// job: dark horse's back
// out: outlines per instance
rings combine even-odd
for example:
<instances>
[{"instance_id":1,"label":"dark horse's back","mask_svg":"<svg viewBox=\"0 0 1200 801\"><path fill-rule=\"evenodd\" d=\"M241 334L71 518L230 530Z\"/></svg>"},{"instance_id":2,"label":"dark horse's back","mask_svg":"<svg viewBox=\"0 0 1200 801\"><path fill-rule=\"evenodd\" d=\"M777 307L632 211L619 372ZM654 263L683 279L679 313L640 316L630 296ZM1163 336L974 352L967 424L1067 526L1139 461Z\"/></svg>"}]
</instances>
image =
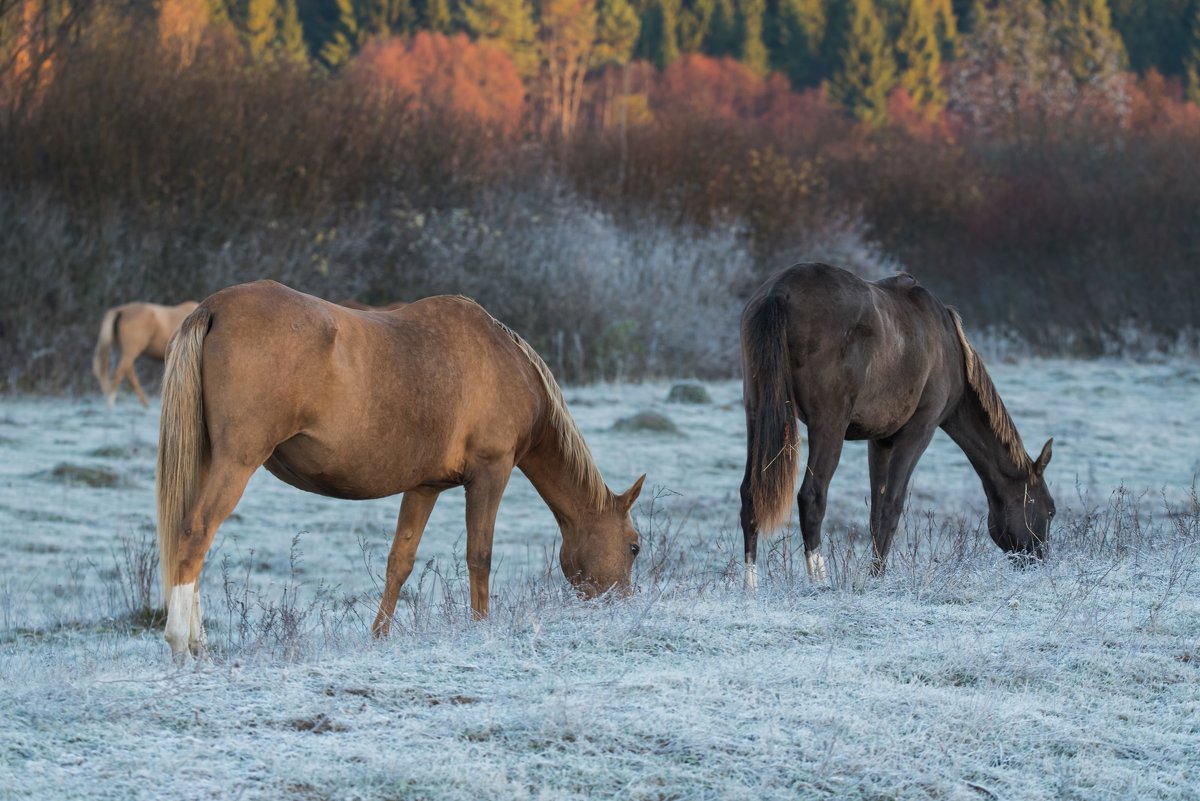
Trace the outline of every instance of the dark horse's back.
<instances>
[{"instance_id":1,"label":"dark horse's back","mask_svg":"<svg viewBox=\"0 0 1200 801\"><path fill-rule=\"evenodd\" d=\"M762 318L778 317L782 323L791 378L790 394L796 405L796 416L807 425L824 413L850 416L845 422L847 439L876 439L891 435L920 411L934 405L943 408L961 393L961 369L946 369L962 364L962 354L948 309L905 272L870 283L845 270L818 262L789 266L759 288L747 305L742 318L745 375L750 375L755 362L747 356L757 351L753 344L773 327ZM747 407L757 405L748 381Z\"/></svg>"}]
</instances>

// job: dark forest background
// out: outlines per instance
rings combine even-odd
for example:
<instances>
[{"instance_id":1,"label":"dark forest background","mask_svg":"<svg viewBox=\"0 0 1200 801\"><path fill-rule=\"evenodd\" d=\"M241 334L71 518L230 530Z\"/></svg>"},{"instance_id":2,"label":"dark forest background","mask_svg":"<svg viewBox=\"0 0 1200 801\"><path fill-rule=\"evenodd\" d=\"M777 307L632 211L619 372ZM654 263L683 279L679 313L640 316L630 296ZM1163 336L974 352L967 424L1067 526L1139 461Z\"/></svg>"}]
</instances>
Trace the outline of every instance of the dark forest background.
<instances>
[{"instance_id":1,"label":"dark forest background","mask_svg":"<svg viewBox=\"0 0 1200 801\"><path fill-rule=\"evenodd\" d=\"M563 380L736 374L736 318L746 295L771 272L798 260L831 260L870 278L905 268L962 312L974 336L995 352L1075 355L1197 353L1200 277L1200 0L531 0L0 0L0 388L40 391L92 387L87 367L103 309L132 299L171 303L265 276L326 297L380 303L438 292L469 293L532 341Z\"/></svg>"}]
</instances>

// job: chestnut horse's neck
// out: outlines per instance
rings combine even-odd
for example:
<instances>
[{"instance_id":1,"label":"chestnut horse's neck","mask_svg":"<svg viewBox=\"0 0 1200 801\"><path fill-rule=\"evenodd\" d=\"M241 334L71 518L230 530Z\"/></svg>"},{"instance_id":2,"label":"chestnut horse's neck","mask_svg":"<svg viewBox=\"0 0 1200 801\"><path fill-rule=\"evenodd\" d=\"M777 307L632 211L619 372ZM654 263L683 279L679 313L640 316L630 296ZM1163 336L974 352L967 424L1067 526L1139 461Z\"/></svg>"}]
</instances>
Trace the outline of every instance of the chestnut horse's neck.
<instances>
[{"instance_id":1,"label":"chestnut horse's neck","mask_svg":"<svg viewBox=\"0 0 1200 801\"><path fill-rule=\"evenodd\" d=\"M531 346L514 331L498 321L493 320L494 324L508 335L536 373L543 389L541 422L542 430L531 437L534 446L517 465L526 475L555 515L561 527L576 521L586 513L603 511L608 506L612 496L604 482L587 445L568 410L560 388L546 364Z\"/></svg>"},{"instance_id":2,"label":"chestnut horse's neck","mask_svg":"<svg viewBox=\"0 0 1200 801\"><path fill-rule=\"evenodd\" d=\"M530 481L540 496L554 514L561 528L576 523L585 515L602 510L607 500L598 498L595 483L599 478L599 472L586 448L581 453L573 442L548 422L537 445L528 452L517 465ZM605 486L604 497L609 494Z\"/></svg>"}]
</instances>

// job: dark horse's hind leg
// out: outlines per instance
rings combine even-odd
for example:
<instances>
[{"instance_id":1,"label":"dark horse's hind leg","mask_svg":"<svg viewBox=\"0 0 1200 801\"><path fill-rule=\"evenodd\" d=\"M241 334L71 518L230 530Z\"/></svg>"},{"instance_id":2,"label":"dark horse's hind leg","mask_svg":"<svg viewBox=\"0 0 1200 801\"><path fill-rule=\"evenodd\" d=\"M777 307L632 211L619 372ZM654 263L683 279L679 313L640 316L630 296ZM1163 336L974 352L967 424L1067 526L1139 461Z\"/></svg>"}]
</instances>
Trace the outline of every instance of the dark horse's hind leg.
<instances>
[{"instance_id":1,"label":"dark horse's hind leg","mask_svg":"<svg viewBox=\"0 0 1200 801\"><path fill-rule=\"evenodd\" d=\"M887 559L904 505L911 476L921 455L927 447L937 426L911 424L892 438L869 442L868 453L871 483L871 514L870 518L873 549L872 573L877 576L884 572Z\"/></svg>"},{"instance_id":2,"label":"dark horse's hind leg","mask_svg":"<svg viewBox=\"0 0 1200 801\"><path fill-rule=\"evenodd\" d=\"M756 563L757 553L758 531L750 488L751 474L751 461L748 456L745 475L740 490L741 507L740 520L744 538L744 586L748 589L756 589L758 584L757 564Z\"/></svg>"},{"instance_id":3,"label":"dark horse's hind leg","mask_svg":"<svg viewBox=\"0 0 1200 801\"><path fill-rule=\"evenodd\" d=\"M808 461L798 498L801 530L804 539L806 566L810 579L817 582L825 582L827 578L824 560L820 553L821 529L825 515L829 483L839 463L847 426L843 421L826 421L810 420L808 427L809 439Z\"/></svg>"}]
</instances>

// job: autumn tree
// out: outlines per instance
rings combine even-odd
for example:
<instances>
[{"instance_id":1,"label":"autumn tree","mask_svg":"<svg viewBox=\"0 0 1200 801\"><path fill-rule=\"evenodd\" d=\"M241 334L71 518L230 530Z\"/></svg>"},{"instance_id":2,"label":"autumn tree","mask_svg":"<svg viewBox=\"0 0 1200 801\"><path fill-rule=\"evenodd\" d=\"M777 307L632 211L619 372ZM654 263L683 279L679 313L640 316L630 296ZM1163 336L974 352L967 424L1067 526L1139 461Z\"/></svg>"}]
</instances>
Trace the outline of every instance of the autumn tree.
<instances>
[{"instance_id":1,"label":"autumn tree","mask_svg":"<svg viewBox=\"0 0 1200 801\"><path fill-rule=\"evenodd\" d=\"M927 117L935 116L945 104L946 96L942 85L941 64L941 51L937 37L936 20L929 0L909 0L906 18L896 44L899 70L899 86L906 90L913 103L924 111Z\"/></svg>"},{"instance_id":2,"label":"autumn tree","mask_svg":"<svg viewBox=\"0 0 1200 801\"><path fill-rule=\"evenodd\" d=\"M538 38L543 61L543 85L547 119L552 121L557 134L565 140L572 132L582 96L583 84L595 45L597 28L597 15L594 0L541 0Z\"/></svg>"},{"instance_id":3,"label":"autumn tree","mask_svg":"<svg viewBox=\"0 0 1200 801\"><path fill-rule=\"evenodd\" d=\"M1123 69L1127 62L1124 45L1112 24L1107 0L1052 0L1051 12L1060 53L1073 78L1080 84L1109 77L1115 72Z\"/></svg>"},{"instance_id":4,"label":"autumn tree","mask_svg":"<svg viewBox=\"0 0 1200 801\"><path fill-rule=\"evenodd\" d=\"M891 47L887 41L883 24L872 0L850 0L848 23L838 66L830 83L830 91L839 102L858 119L872 125L882 124L886 120L888 95L896 84L896 66Z\"/></svg>"},{"instance_id":5,"label":"autumn tree","mask_svg":"<svg viewBox=\"0 0 1200 801\"><path fill-rule=\"evenodd\" d=\"M737 6L737 55L740 60L756 73L765 74L768 68L768 54L763 38L763 29L766 6L765 0L741 0Z\"/></svg>"},{"instance_id":6,"label":"autumn tree","mask_svg":"<svg viewBox=\"0 0 1200 801\"><path fill-rule=\"evenodd\" d=\"M259 61L303 61L307 54L296 0L247 0L243 10L244 16L239 25L242 37L252 57Z\"/></svg>"},{"instance_id":7,"label":"autumn tree","mask_svg":"<svg viewBox=\"0 0 1200 801\"><path fill-rule=\"evenodd\" d=\"M534 9L528 0L464 0L461 7L462 18L467 29L475 38L499 49L507 54L523 78L531 79L538 74L540 63L537 27L534 20Z\"/></svg>"},{"instance_id":8,"label":"autumn tree","mask_svg":"<svg viewBox=\"0 0 1200 801\"><path fill-rule=\"evenodd\" d=\"M431 111L448 114L481 123L501 134L511 133L519 125L523 112L525 91L519 74L506 53L486 42L473 42L463 33L448 37L438 33L419 31L411 37L380 38L368 42L349 70L349 79L382 100L397 99L405 101L410 109L417 112Z\"/></svg>"},{"instance_id":9,"label":"autumn tree","mask_svg":"<svg viewBox=\"0 0 1200 801\"><path fill-rule=\"evenodd\" d=\"M158 16L158 32L160 45L165 52L178 59L179 66L185 67L192 62L206 30L212 25L229 22L223 3L214 3L210 0L163 0Z\"/></svg>"}]
</instances>

